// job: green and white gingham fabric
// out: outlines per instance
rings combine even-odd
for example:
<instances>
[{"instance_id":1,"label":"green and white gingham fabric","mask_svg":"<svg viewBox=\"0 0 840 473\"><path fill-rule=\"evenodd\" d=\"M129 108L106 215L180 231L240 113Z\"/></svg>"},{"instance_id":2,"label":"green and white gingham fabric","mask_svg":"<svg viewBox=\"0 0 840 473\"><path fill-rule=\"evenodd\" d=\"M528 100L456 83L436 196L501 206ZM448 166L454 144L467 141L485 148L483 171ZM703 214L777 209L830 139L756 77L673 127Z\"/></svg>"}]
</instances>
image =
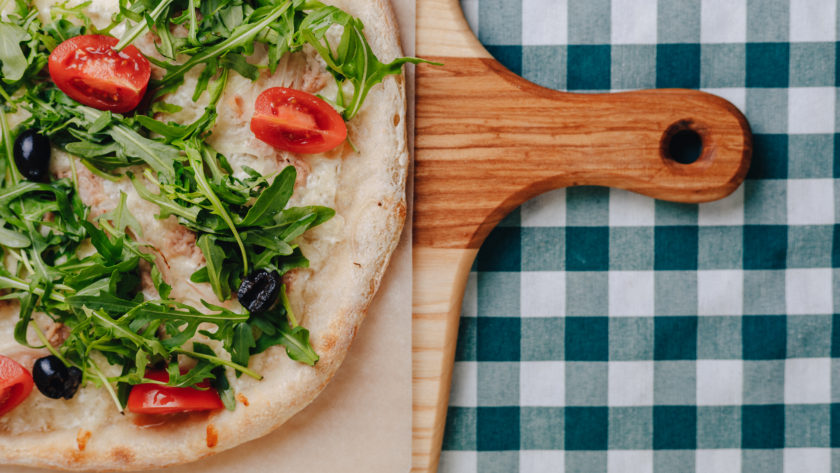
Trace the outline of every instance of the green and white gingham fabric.
<instances>
[{"instance_id":1,"label":"green and white gingham fabric","mask_svg":"<svg viewBox=\"0 0 840 473\"><path fill-rule=\"evenodd\" d=\"M442 473L546 472L673 473L840 473L840 157L838 5L836 0L463 0L464 11L480 39L509 69L547 87L582 92L662 87L698 88L727 98L746 113L754 133L753 165L743 186L723 201L700 205L673 204L607 188L573 188L551 192L523 205L490 235L480 252L465 295L440 469Z\"/></svg>"}]
</instances>

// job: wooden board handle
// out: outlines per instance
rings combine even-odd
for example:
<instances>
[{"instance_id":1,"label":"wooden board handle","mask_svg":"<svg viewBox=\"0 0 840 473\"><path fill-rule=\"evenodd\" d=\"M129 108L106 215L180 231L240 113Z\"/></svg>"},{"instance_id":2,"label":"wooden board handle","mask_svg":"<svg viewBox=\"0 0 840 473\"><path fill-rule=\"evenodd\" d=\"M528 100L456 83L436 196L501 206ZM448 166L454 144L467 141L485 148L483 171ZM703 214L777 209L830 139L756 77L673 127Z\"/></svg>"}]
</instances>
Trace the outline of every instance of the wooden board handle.
<instances>
[{"instance_id":1,"label":"wooden board handle","mask_svg":"<svg viewBox=\"0 0 840 473\"><path fill-rule=\"evenodd\" d=\"M528 199L551 189L576 185L599 185L623 188L661 199L683 202L701 202L719 199L734 191L746 176L751 152L751 134L744 116L726 100L700 91L678 89L637 91L612 94L576 94L553 91L523 80L490 58L435 58L445 66L419 66L417 76L415 245L442 248L477 248L499 220ZM692 164L681 164L669 157L668 146L672 137L682 129L697 133L702 139L702 155Z\"/></svg>"},{"instance_id":2,"label":"wooden board handle","mask_svg":"<svg viewBox=\"0 0 840 473\"><path fill-rule=\"evenodd\" d=\"M651 90L609 94L574 94L545 89L514 75L491 57L469 30L457 0L417 0L417 52L421 57L441 62L443 66L419 65L416 78L416 109L413 304L413 472L431 472L437 469L444 428L462 297L471 265L483 240L500 219L530 198L552 189L577 185L598 185L623 188L656 198L684 202L702 202L722 198L735 190L745 177L752 152L751 132L743 115L725 99L694 90ZM680 164L669 157L669 140L680 130L691 130L702 138L702 154L693 164Z\"/></svg>"}]
</instances>

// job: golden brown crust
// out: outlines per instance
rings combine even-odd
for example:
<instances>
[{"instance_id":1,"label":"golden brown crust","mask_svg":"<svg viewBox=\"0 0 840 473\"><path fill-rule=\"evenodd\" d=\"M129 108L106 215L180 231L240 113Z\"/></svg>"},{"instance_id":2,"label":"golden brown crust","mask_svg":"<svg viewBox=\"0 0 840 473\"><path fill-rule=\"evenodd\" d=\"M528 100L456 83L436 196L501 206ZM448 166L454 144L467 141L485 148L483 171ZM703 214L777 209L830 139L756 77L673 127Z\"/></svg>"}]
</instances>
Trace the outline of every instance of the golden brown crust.
<instances>
[{"instance_id":1,"label":"golden brown crust","mask_svg":"<svg viewBox=\"0 0 840 473\"><path fill-rule=\"evenodd\" d=\"M399 239L405 217L405 184L408 162L405 119L395 120L394 115L405 116L404 81L398 76L391 76L372 90L362 110L350 125L350 132L361 153L345 157L339 184L340 197L336 210L345 220L345 238L333 247L322 268L300 284L302 297L308 302L304 325L310 330L312 343L321 358L314 368L290 360L281 348L276 347L252 358L251 366L266 377L260 382L242 378L239 389L242 396L236 410L215 412L208 418L199 418L156 427L144 427L133 424L130 415L95 430L81 442L79 428L65 429L54 425L54 430L7 435L0 430L0 461L7 463L69 469L131 470L161 467L196 460L269 433L311 402L329 382L342 362L372 300ZM337 0L332 2L363 20L366 34L376 54L386 61L401 54L395 17L388 1ZM90 409L110 409L111 405L96 405Z\"/></svg>"}]
</instances>

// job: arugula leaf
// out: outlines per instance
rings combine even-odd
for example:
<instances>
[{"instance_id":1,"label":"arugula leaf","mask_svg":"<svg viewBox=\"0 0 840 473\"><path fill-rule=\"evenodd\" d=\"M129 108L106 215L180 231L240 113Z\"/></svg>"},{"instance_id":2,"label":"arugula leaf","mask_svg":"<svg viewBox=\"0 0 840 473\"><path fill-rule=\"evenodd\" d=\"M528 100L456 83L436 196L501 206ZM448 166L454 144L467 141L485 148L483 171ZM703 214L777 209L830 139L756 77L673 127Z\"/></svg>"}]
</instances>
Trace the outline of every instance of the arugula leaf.
<instances>
[{"instance_id":1,"label":"arugula leaf","mask_svg":"<svg viewBox=\"0 0 840 473\"><path fill-rule=\"evenodd\" d=\"M263 191L248 211L245 217L239 225L244 227L249 226L263 225L271 222L273 216L284 209L289 199L292 195L296 178L296 170L294 166L286 166L274 180L269 188Z\"/></svg>"},{"instance_id":2,"label":"arugula leaf","mask_svg":"<svg viewBox=\"0 0 840 473\"><path fill-rule=\"evenodd\" d=\"M304 19L300 26L300 34L304 41L316 49L341 87L342 82L348 81L353 85L354 91L349 103L345 106L346 101L340 86L336 101L340 105L345 107L343 114L344 118L349 121L358 113L370 89L389 75L401 73L403 65L408 63L417 64L430 62L418 58L400 57L386 64L381 63L374 53L363 33L364 26L361 21L336 7L321 5ZM338 45L334 50L325 34L332 25L342 25L344 30Z\"/></svg>"},{"instance_id":3,"label":"arugula leaf","mask_svg":"<svg viewBox=\"0 0 840 473\"><path fill-rule=\"evenodd\" d=\"M232 411L235 409L235 399L234 392L227 379L224 367L218 365L212 372L214 379L212 382L213 387L216 389L226 409Z\"/></svg>"},{"instance_id":4,"label":"arugula leaf","mask_svg":"<svg viewBox=\"0 0 840 473\"><path fill-rule=\"evenodd\" d=\"M91 243L98 252L99 255L102 256L107 264L113 264L120 261L123 249L122 240L118 240L117 243L112 243L105 232L99 229L85 220L83 224L90 238Z\"/></svg>"},{"instance_id":5,"label":"arugula leaf","mask_svg":"<svg viewBox=\"0 0 840 473\"><path fill-rule=\"evenodd\" d=\"M168 299L171 291L171 286L164 281L159 269L157 265L153 265L151 269L150 275L152 279L154 285L161 299Z\"/></svg>"},{"instance_id":6,"label":"arugula leaf","mask_svg":"<svg viewBox=\"0 0 840 473\"><path fill-rule=\"evenodd\" d=\"M255 353L260 353L264 351L268 348L275 345L283 345L286 349L288 356L292 359L306 364L312 366L319 360L319 357L312 348L309 342L309 334L308 330L300 326L293 328L287 326L280 329L273 335L269 335L265 334L257 340L255 348Z\"/></svg>"},{"instance_id":7,"label":"arugula leaf","mask_svg":"<svg viewBox=\"0 0 840 473\"><path fill-rule=\"evenodd\" d=\"M263 16L257 21L253 23L243 24L238 27L223 41L213 46L203 49L181 65L170 67L166 74L157 85L163 87L182 80L185 73L197 65L207 62L251 41L265 28L279 17L293 5L291 1L287 0L270 8L266 7L262 9Z\"/></svg>"},{"instance_id":8,"label":"arugula leaf","mask_svg":"<svg viewBox=\"0 0 840 473\"><path fill-rule=\"evenodd\" d=\"M7 229L2 227L2 220L0 220L0 241L3 241L2 245L6 247L15 249L26 248L31 245L31 241L25 234Z\"/></svg>"},{"instance_id":9,"label":"arugula leaf","mask_svg":"<svg viewBox=\"0 0 840 473\"><path fill-rule=\"evenodd\" d=\"M107 291L102 291L97 294L69 296L66 300L67 304L72 308L81 311L86 308L96 311L103 310L110 315L118 317L132 310L137 306L137 302L122 299Z\"/></svg>"},{"instance_id":10,"label":"arugula leaf","mask_svg":"<svg viewBox=\"0 0 840 473\"><path fill-rule=\"evenodd\" d=\"M146 188L144 184L140 182L131 172L127 174L137 193L145 200L157 204L161 212L158 217L162 219L172 215L176 215L185 219L191 222L197 222L200 210L197 206L185 207L180 205L173 201L168 199L160 194L154 194Z\"/></svg>"},{"instance_id":11,"label":"arugula leaf","mask_svg":"<svg viewBox=\"0 0 840 473\"><path fill-rule=\"evenodd\" d=\"M228 53L221 57L220 63L223 67L234 70L242 76L254 81L259 77L259 68L256 66L247 62L246 58L240 54Z\"/></svg>"},{"instance_id":12,"label":"arugula leaf","mask_svg":"<svg viewBox=\"0 0 840 473\"><path fill-rule=\"evenodd\" d=\"M120 51L130 44L149 27L149 23L155 23L162 13L167 12L169 6L174 0L160 0L153 10L141 21L138 21L137 25L125 32L118 43L114 48L116 51Z\"/></svg>"},{"instance_id":13,"label":"arugula leaf","mask_svg":"<svg viewBox=\"0 0 840 473\"><path fill-rule=\"evenodd\" d=\"M216 238L208 234L202 234L197 241L197 245L205 256L207 277L215 295L222 301L229 299L231 294L229 281L223 277L223 263L225 256L223 249L217 245Z\"/></svg>"},{"instance_id":14,"label":"arugula leaf","mask_svg":"<svg viewBox=\"0 0 840 473\"><path fill-rule=\"evenodd\" d=\"M139 257L133 256L116 264L110 265L106 265L96 259L91 260L91 263L87 265L74 274L65 275L64 279L64 283L72 287L77 287L84 286L104 276L111 275L114 271L123 272L127 272L135 270L139 262Z\"/></svg>"},{"instance_id":15,"label":"arugula leaf","mask_svg":"<svg viewBox=\"0 0 840 473\"><path fill-rule=\"evenodd\" d=\"M247 253L235 225L232 220L229 214L209 185L204 174L204 165L200 153L197 147L188 146L186 150L189 161L193 169L197 185L204 195L210 202L215 214L221 217L231 231L238 245L241 252L243 268L243 274L248 274L248 264Z\"/></svg>"},{"instance_id":16,"label":"arugula leaf","mask_svg":"<svg viewBox=\"0 0 840 473\"><path fill-rule=\"evenodd\" d=\"M16 185L22 179L14 160L13 153L13 144L8 122L3 107L0 107L0 132L3 144L3 153L4 157L2 169L4 176L6 173L7 168L10 171L8 177L11 185ZM0 198L1 200L4 194L0 191Z\"/></svg>"},{"instance_id":17,"label":"arugula leaf","mask_svg":"<svg viewBox=\"0 0 840 473\"><path fill-rule=\"evenodd\" d=\"M157 51L166 58L171 60L175 60L175 40L170 30L169 13L170 9L166 9L161 15L155 25L155 30L161 42L155 44Z\"/></svg>"},{"instance_id":18,"label":"arugula leaf","mask_svg":"<svg viewBox=\"0 0 840 473\"><path fill-rule=\"evenodd\" d=\"M37 298L34 290L30 290L26 295L20 299L19 317L14 329L14 338L21 345L32 348L40 348L30 345L27 339L27 330L31 321ZM33 288L38 285L38 281L33 281L28 289Z\"/></svg>"},{"instance_id":19,"label":"arugula leaf","mask_svg":"<svg viewBox=\"0 0 840 473\"><path fill-rule=\"evenodd\" d=\"M7 81L16 81L22 78L27 68L27 60L20 46L20 43L30 38L29 34L21 27L17 25L3 22L0 22L0 62L2 62L2 78Z\"/></svg>"},{"instance_id":20,"label":"arugula leaf","mask_svg":"<svg viewBox=\"0 0 840 473\"><path fill-rule=\"evenodd\" d=\"M93 159L115 154L123 149L117 142L111 142L106 144L102 144L89 141L68 142L64 147L65 151L82 158ZM116 164L117 167L128 164L128 162L120 160Z\"/></svg>"},{"instance_id":21,"label":"arugula leaf","mask_svg":"<svg viewBox=\"0 0 840 473\"><path fill-rule=\"evenodd\" d=\"M117 143L122 147L122 152L129 156L140 158L156 171L171 179L174 175L174 162L183 160L178 149L160 142L144 137L125 125L114 123L104 131ZM90 123L95 123L106 113L92 108L79 105L78 109Z\"/></svg>"},{"instance_id":22,"label":"arugula leaf","mask_svg":"<svg viewBox=\"0 0 840 473\"><path fill-rule=\"evenodd\" d=\"M311 228L317 226L329 220L335 215L335 211L331 208L320 206L306 206L304 207L295 207L285 209L274 217L274 226L268 227L272 230L279 230L281 227L295 224L295 223L308 218L312 215L316 215L311 224Z\"/></svg>"},{"instance_id":23,"label":"arugula leaf","mask_svg":"<svg viewBox=\"0 0 840 473\"><path fill-rule=\"evenodd\" d=\"M251 349L257 345L253 335L252 329L249 324L243 322L234 326L233 333L233 341L231 345L231 360L236 363L243 365L247 365L251 353Z\"/></svg>"},{"instance_id":24,"label":"arugula leaf","mask_svg":"<svg viewBox=\"0 0 840 473\"><path fill-rule=\"evenodd\" d=\"M285 284L282 284L280 291L280 300L283 307L286 313L287 319L292 328L296 328L298 325L296 318L293 313L287 293Z\"/></svg>"},{"instance_id":25,"label":"arugula leaf","mask_svg":"<svg viewBox=\"0 0 840 473\"><path fill-rule=\"evenodd\" d=\"M135 235L142 237L143 235L142 228L139 223L127 208L127 195L124 191L120 191L120 200L118 205L114 209L103 214L100 218L100 220L107 220L111 221L116 229L121 233L130 228Z\"/></svg>"}]
</instances>

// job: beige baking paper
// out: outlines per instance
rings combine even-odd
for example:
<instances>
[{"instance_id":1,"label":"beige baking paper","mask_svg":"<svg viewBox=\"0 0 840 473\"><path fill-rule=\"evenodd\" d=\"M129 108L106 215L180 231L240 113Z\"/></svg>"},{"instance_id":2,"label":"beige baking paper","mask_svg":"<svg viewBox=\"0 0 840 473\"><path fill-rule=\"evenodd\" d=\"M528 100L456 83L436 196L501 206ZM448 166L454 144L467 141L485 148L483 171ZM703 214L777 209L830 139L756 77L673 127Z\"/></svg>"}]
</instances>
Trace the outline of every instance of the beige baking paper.
<instances>
[{"instance_id":1,"label":"beige baking paper","mask_svg":"<svg viewBox=\"0 0 840 473\"><path fill-rule=\"evenodd\" d=\"M411 462L411 226L408 220L399 246L393 256L381 287L343 364L332 381L315 401L272 434L199 461L161 470L170 473L292 472L299 473L384 473L409 472ZM400 22L403 48L406 55L414 55L415 0L392 0ZM409 103L408 118L409 134L413 135L413 74L409 73L407 78ZM0 465L1 473L46 473L56 471Z\"/></svg>"}]
</instances>

